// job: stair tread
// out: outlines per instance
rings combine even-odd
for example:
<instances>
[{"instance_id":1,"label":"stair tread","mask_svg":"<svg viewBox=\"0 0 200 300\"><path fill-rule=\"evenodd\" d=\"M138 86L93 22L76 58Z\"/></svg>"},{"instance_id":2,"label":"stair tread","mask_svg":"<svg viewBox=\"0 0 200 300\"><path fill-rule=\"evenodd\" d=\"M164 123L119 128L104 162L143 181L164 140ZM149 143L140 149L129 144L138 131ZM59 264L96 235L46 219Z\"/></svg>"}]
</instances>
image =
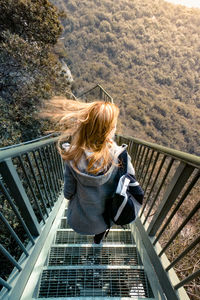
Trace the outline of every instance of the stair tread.
<instances>
[{"instance_id":1,"label":"stair tread","mask_svg":"<svg viewBox=\"0 0 200 300\"><path fill-rule=\"evenodd\" d=\"M56 233L54 240L55 245L56 244L79 244L92 243L93 241L93 236L89 235L81 235L76 233L76 232L69 230L63 230L58 229ZM114 243L119 244L117 243L126 244L135 244L135 242L132 235L131 230L126 231L124 230L111 230L106 238L107 239L103 239L103 243Z\"/></svg>"},{"instance_id":2,"label":"stair tread","mask_svg":"<svg viewBox=\"0 0 200 300\"><path fill-rule=\"evenodd\" d=\"M55 297L48 297L42 298L40 297L36 299L45 300L63 300L95 300L134 300L132 299L137 300L156 300L155 298L139 297L135 297L134 295L134 298L130 297L112 297L110 296L106 298L104 296L103 299L100 295L100 297L93 296L89 296L83 297L80 296L76 297Z\"/></svg>"},{"instance_id":3,"label":"stair tread","mask_svg":"<svg viewBox=\"0 0 200 300\"><path fill-rule=\"evenodd\" d=\"M90 268L74 269L68 269L48 270L50 269L43 270L40 284L39 299L42 297L66 297L79 297L83 296L86 297L90 296L113 297L136 297L147 298L153 296L147 277L143 269L121 269L117 268L111 269Z\"/></svg>"},{"instance_id":4,"label":"stair tread","mask_svg":"<svg viewBox=\"0 0 200 300\"><path fill-rule=\"evenodd\" d=\"M103 243L99 245L93 244L93 236L83 235L78 234L71 229L67 223L67 217L62 217L54 237L53 242L49 250L47 265L43 267L39 285L38 295L38 299L65 299L94 300L111 299L115 300L142 299L153 300L153 294L133 238L129 225L124 229L118 226L114 226L110 231L106 239L103 239Z\"/></svg>"},{"instance_id":5,"label":"stair tread","mask_svg":"<svg viewBox=\"0 0 200 300\"><path fill-rule=\"evenodd\" d=\"M116 247L113 245L107 245L103 247L91 247L91 245L84 246L80 245L75 247L72 243L69 247L63 244L63 247L58 247L55 245L51 247L48 258L48 266L68 265L84 265L88 264L99 265L142 265L140 257L136 247L131 246L133 245L127 245L125 248L124 245Z\"/></svg>"},{"instance_id":6,"label":"stair tread","mask_svg":"<svg viewBox=\"0 0 200 300\"><path fill-rule=\"evenodd\" d=\"M114 297L110 296L106 298L107 297L103 297L102 299L102 296L98 297L94 296L87 296L85 297L79 296L77 297L55 297L47 297L43 298L39 297L36 299L45 300L77 300L134 300L132 299L137 300L157 300L154 298L142 297L135 297L135 295L133 299L133 297Z\"/></svg>"}]
</instances>

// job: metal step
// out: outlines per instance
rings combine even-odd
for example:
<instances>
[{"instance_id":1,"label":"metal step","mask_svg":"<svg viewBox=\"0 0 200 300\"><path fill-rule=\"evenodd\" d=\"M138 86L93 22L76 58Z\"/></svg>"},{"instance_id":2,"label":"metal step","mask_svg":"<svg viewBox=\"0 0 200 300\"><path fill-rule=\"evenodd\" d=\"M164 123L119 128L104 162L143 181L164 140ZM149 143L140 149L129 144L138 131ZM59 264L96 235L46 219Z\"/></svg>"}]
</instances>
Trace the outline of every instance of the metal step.
<instances>
[{"instance_id":1,"label":"metal step","mask_svg":"<svg viewBox=\"0 0 200 300\"><path fill-rule=\"evenodd\" d=\"M148 282L148 280L143 269L125 268L110 268L106 267L86 268L49 269L43 271L39 291L38 299L42 298L55 297L53 298L62 297L127 297L137 299L136 297L145 298L153 297L152 291Z\"/></svg>"},{"instance_id":2,"label":"metal step","mask_svg":"<svg viewBox=\"0 0 200 300\"><path fill-rule=\"evenodd\" d=\"M54 243L57 244L84 244L93 243L93 236L82 235L78 234L70 229L61 229L57 230ZM131 230L126 229L126 230L121 229L117 230L113 229L112 231L111 229L106 239L103 240L103 243L126 244L135 244L131 231Z\"/></svg>"},{"instance_id":3,"label":"metal step","mask_svg":"<svg viewBox=\"0 0 200 300\"><path fill-rule=\"evenodd\" d=\"M110 231L106 239L103 240L103 244L99 245L93 244L93 236L82 235L78 234L71 229L67 223L66 210L61 218L51 246L46 264L43 268L39 284L37 299L61 299L70 300L74 299L85 300L89 299L97 300L110 299L114 300L139 299L154 299L153 294L133 238L129 224L124 230L118 226L113 227Z\"/></svg>"},{"instance_id":4,"label":"metal step","mask_svg":"<svg viewBox=\"0 0 200 300\"><path fill-rule=\"evenodd\" d=\"M131 245L122 247L110 246L109 245L101 247L91 247L91 245L83 246L76 246L76 248L73 244L70 246L62 245L58 246L56 245L51 247L51 248L48 260L48 266L82 265L141 265L141 260L139 256L138 252L135 246Z\"/></svg>"}]
</instances>

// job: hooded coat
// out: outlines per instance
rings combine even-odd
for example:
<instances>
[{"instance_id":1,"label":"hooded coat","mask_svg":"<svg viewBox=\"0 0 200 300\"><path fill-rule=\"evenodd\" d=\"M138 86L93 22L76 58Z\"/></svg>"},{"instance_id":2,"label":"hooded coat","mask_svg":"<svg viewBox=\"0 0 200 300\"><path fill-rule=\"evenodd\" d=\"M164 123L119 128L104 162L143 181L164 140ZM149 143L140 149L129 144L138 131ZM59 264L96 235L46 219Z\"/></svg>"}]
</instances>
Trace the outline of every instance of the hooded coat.
<instances>
[{"instance_id":1,"label":"hooded coat","mask_svg":"<svg viewBox=\"0 0 200 300\"><path fill-rule=\"evenodd\" d=\"M102 215L104 211L105 201L113 195L116 189L117 185L115 178L117 171L118 157L127 147L127 145L118 146L114 141L113 144L112 151L114 162L106 172L102 174L102 172L96 175L90 174L87 173L87 157L92 153L86 150L79 162L77 168L73 168L73 161L67 161L65 165L64 178L64 197L69 200L69 203L67 213L67 217L68 223L73 230L79 234L92 235L101 233L105 231L107 227ZM128 156L128 172L134 175L135 173L134 169L131 163L130 156ZM63 147L67 149L70 144L64 144Z\"/></svg>"}]
</instances>

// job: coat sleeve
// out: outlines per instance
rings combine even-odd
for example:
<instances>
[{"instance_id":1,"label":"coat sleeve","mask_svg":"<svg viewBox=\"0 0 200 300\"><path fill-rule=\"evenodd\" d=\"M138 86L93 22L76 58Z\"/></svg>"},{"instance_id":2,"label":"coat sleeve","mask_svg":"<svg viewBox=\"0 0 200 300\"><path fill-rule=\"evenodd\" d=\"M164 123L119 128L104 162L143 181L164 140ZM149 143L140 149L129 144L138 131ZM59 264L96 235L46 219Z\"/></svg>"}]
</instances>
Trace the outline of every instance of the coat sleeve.
<instances>
[{"instance_id":1,"label":"coat sleeve","mask_svg":"<svg viewBox=\"0 0 200 300\"><path fill-rule=\"evenodd\" d=\"M71 200L76 191L76 180L70 168L66 162L64 174L64 196L66 199Z\"/></svg>"}]
</instances>

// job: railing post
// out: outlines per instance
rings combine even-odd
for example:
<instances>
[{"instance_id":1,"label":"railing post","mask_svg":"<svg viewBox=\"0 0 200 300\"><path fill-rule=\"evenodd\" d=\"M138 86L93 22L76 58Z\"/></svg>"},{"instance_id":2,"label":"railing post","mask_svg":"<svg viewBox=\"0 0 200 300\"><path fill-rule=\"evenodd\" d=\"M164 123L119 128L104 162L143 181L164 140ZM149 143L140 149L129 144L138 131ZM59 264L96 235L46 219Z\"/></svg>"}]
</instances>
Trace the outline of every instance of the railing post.
<instances>
[{"instance_id":1,"label":"railing post","mask_svg":"<svg viewBox=\"0 0 200 300\"><path fill-rule=\"evenodd\" d=\"M102 96L102 90L100 86L99 89L100 98L102 101L103 96L102 98L103 94Z\"/></svg>"},{"instance_id":2,"label":"railing post","mask_svg":"<svg viewBox=\"0 0 200 300\"><path fill-rule=\"evenodd\" d=\"M0 169L1 175L4 181L9 189L10 193L15 201L21 213L21 215L25 222L30 232L33 236L38 236L40 233L41 229L37 219L30 203L27 195L22 184L14 166L11 159L9 158L4 161L0 163Z\"/></svg>"},{"instance_id":3,"label":"railing post","mask_svg":"<svg viewBox=\"0 0 200 300\"><path fill-rule=\"evenodd\" d=\"M164 220L167 214L171 208L178 196L194 169L194 167L193 167L182 162L181 162L178 167L175 174L174 175L171 182L168 187L163 197L163 198L162 202L152 220L147 230L147 232L150 236L154 236Z\"/></svg>"}]
</instances>

